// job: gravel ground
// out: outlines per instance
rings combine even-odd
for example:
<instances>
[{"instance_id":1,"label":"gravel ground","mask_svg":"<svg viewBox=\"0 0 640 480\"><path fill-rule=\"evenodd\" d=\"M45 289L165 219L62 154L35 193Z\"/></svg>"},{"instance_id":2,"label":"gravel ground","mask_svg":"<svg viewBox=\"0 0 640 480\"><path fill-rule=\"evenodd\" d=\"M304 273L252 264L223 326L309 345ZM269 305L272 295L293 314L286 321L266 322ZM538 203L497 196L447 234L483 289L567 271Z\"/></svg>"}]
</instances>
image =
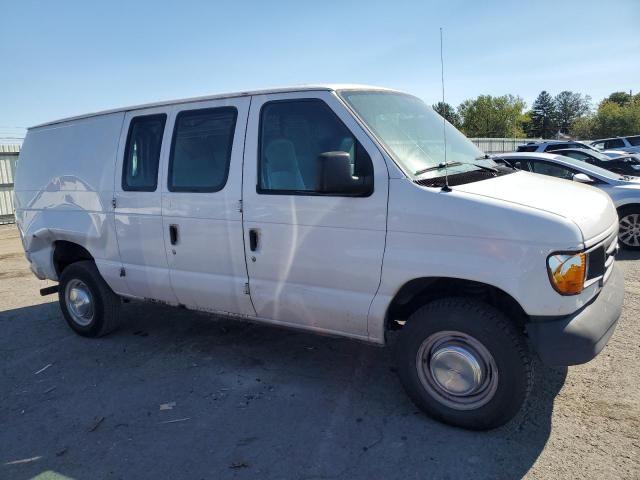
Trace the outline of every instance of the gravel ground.
<instances>
[{"instance_id":1,"label":"gravel ground","mask_svg":"<svg viewBox=\"0 0 640 480\"><path fill-rule=\"evenodd\" d=\"M29 272L14 226L0 228L0 478L22 479L33 478L115 479L122 478L291 478L295 479L418 478L640 478L640 275L640 255L622 254L619 258L627 283L624 314L605 352L588 364L567 369L551 369L538 365L535 391L522 414L506 426L490 432L469 432L441 425L418 412L402 391L387 350L343 340L242 323L162 306L133 303L125 305L126 324L116 333L98 340L77 337L65 324L54 296L40 297L37 291L48 283L39 281Z\"/></svg>"}]
</instances>

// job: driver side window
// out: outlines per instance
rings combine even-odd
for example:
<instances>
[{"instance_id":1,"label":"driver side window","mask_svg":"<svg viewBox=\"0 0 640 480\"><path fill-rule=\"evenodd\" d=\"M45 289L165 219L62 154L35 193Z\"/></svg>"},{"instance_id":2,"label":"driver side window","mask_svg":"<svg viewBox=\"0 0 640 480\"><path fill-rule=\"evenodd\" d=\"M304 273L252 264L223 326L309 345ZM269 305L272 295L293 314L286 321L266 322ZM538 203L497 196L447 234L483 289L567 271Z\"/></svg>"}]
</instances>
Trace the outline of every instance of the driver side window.
<instances>
[{"instance_id":1,"label":"driver side window","mask_svg":"<svg viewBox=\"0 0 640 480\"><path fill-rule=\"evenodd\" d=\"M355 181L361 182L366 191L372 192L372 162L366 151L354 136L324 101L313 99L268 102L262 107L260 123L259 158L258 193L321 194L318 160L321 154L329 152L343 152L348 154L351 174Z\"/></svg>"}]
</instances>

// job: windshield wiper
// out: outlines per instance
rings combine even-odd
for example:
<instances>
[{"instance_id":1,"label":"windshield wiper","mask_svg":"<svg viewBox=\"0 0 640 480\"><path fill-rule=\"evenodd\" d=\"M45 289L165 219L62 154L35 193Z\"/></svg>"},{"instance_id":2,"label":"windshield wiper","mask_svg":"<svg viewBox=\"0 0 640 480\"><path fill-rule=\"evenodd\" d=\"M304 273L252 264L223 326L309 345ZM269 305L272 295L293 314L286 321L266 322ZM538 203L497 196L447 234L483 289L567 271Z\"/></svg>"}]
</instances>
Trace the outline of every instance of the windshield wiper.
<instances>
[{"instance_id":1,"label":"windshield wiper","mask_svg":"<svg viewBox=\"0 0 640 480\"><path fill-rule=\"evenodd\" d=\"M451 167L462 165L462 163L458 162L442 162L438 164L437 165L420 170L416 171L413 176L417 176L431 171L438 170L446 168Z\"/></svg>"},{"instance_id":2,"label":"windshield wiper","mask_svg":"<svg viewBox=\"0 0 640 480\"><path fill-rule=\"evenodd\" d=\"M493 167L487 166L482 165L473 163L472 165L486 171L489 171L495 173L499 173L499 170Z\"/></svg>"}]
</instances>

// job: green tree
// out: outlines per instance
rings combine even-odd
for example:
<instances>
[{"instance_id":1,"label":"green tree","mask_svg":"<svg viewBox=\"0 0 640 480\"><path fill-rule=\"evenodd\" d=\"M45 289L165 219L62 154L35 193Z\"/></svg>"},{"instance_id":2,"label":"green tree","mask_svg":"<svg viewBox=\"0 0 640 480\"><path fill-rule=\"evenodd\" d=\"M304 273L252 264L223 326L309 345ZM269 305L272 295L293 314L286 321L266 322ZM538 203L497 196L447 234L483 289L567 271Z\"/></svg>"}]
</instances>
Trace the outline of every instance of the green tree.
<instances>
[{"instance_id":1,"label":"green tree","mask_svg":"<svg viewBox=\"0 0 640 480\"><path fill-rule=\"evenodd\" d=\"M570 136L579 139L588 139L593 138L594 124L594 117L585 115L576 119L573 123L569 132Z\"/></svg>"},{"instance_id":2,"label":"green tree","mask_svg":"<svg viewBox=\"0 0 640 480\"><path fill-rule=\"evenodd\" d=\"M633 98L629 93L620 91L621 92L614 92L610 94L606 101L615 103L619 105L619 106L623 106L629 103Z\"/></svg>"},{"instance_id":3,"label":"green tree","mask_svg":"<svg viewBox=\"0 0 640 480\"><path fill-rule=\"evenodd\" d=\"M435 111L444 118L450 123L457 128L460 128L460 117L453 106L445 102L440 101L432 106Z\"/></svg>"},{"instance_id":4,"label":"green tree","mask_svg":"<svg viewBox=\"0 0 640 480\"><path fill-rule=\"evenodd\" d=\"M534 102L531 111L531 120L529 128L527 131L529 136L533 137L548 138L553 138L557 132L556 119L556 106L553 98L548 92L543 90L538 96Z\"/></svg>"},{"instance_id":5,"label":"green tree","mask_svg":"<svg viewBox=\"0 0 640 480\"><path fill-rule=\"evenodd\" d=\"M523 131L524 135L529 135L529 133L532 127L532 112L530 111L526 111L520 115L518 122L522 131Z\"/></svg>"},{"instance_id":6,"label":"green tree","mask_svg":"<svg viewBox=\"0 0 640 480\"><path fill-rule=\"evenodd\" d=\"M522 98L511 95L495 96L487 95L481 95L474 99L465 100L458 108L458 113L461 118L461 126L466 135L470 137L515 137L524 135L521 125L523 112L526 105Z\"/></svg>"},{"instance_id":7,"label":"green tree","mask_svg":"<svg viewBox=\"0 0 640 480\"><path fill-rule=\"evenodd\" d=\"M578 118L589 113L590 109L591 99L588 95L583 97L581 94L568 91L562 91L555 97L556 117L558 130L563 133L569 133L571 129L573 122Z\"/></svg>"},{"instance_id":8,"label":"green tree","mask_svg":"<svg viewBox=\"0 0 640 480\"><path fill-rule=\"evenodd\" d=\"M593 137L598 138L629 135L634 135L640 133L640 102L634 99L626 104L620 105L607 99L601 102L595 115L593 121Z\"/></svg>"}]
</instances>

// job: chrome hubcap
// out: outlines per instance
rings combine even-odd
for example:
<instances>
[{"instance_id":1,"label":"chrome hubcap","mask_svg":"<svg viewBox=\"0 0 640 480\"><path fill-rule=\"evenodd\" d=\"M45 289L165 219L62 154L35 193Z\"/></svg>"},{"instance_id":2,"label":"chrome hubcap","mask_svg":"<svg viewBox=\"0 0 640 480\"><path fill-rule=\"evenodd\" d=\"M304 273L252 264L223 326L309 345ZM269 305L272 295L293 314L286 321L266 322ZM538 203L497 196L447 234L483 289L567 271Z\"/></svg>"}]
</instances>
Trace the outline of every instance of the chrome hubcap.
<instances>
[{"instance_id":1,"label":"chrome hubcap","mask_svg":"<svg viewBox=\"0 0 640 480\"><path fill-rule=\"evenodd\" d=\"M640 214L635 213L627 215L620 219L619 226L619 238L621 242L627 245L636 247L640 246Z\"/></svg>"},{"instance_id":2,"label":"chrome hubcap","mask_svg":"<svg viewBox=\"0 0 640 480\"><path fill-rule=\"evenodd\" d=\"M430 395L445 406L459 410L469 410L478 408L492 399L498 386L498 374L496 365L492 356L484 346L474 338L464 333L455 331L443 331L432 335L425 340L420 347L416 360L420 381Z\"/></svg>"},{"instance_id":3,"label":"chrome hubcap","mask_svg":"<svg viewBox=\"0 0 640 480\"><path fill-rule=\"evenodd\" d=\"M94 313L93 301L91 293L85 283L78 279L74 279L67 283L65 291L65 298L67 309L74 321L81 326L88 326L93 319Z\"/></svg>"}]
</instances>

